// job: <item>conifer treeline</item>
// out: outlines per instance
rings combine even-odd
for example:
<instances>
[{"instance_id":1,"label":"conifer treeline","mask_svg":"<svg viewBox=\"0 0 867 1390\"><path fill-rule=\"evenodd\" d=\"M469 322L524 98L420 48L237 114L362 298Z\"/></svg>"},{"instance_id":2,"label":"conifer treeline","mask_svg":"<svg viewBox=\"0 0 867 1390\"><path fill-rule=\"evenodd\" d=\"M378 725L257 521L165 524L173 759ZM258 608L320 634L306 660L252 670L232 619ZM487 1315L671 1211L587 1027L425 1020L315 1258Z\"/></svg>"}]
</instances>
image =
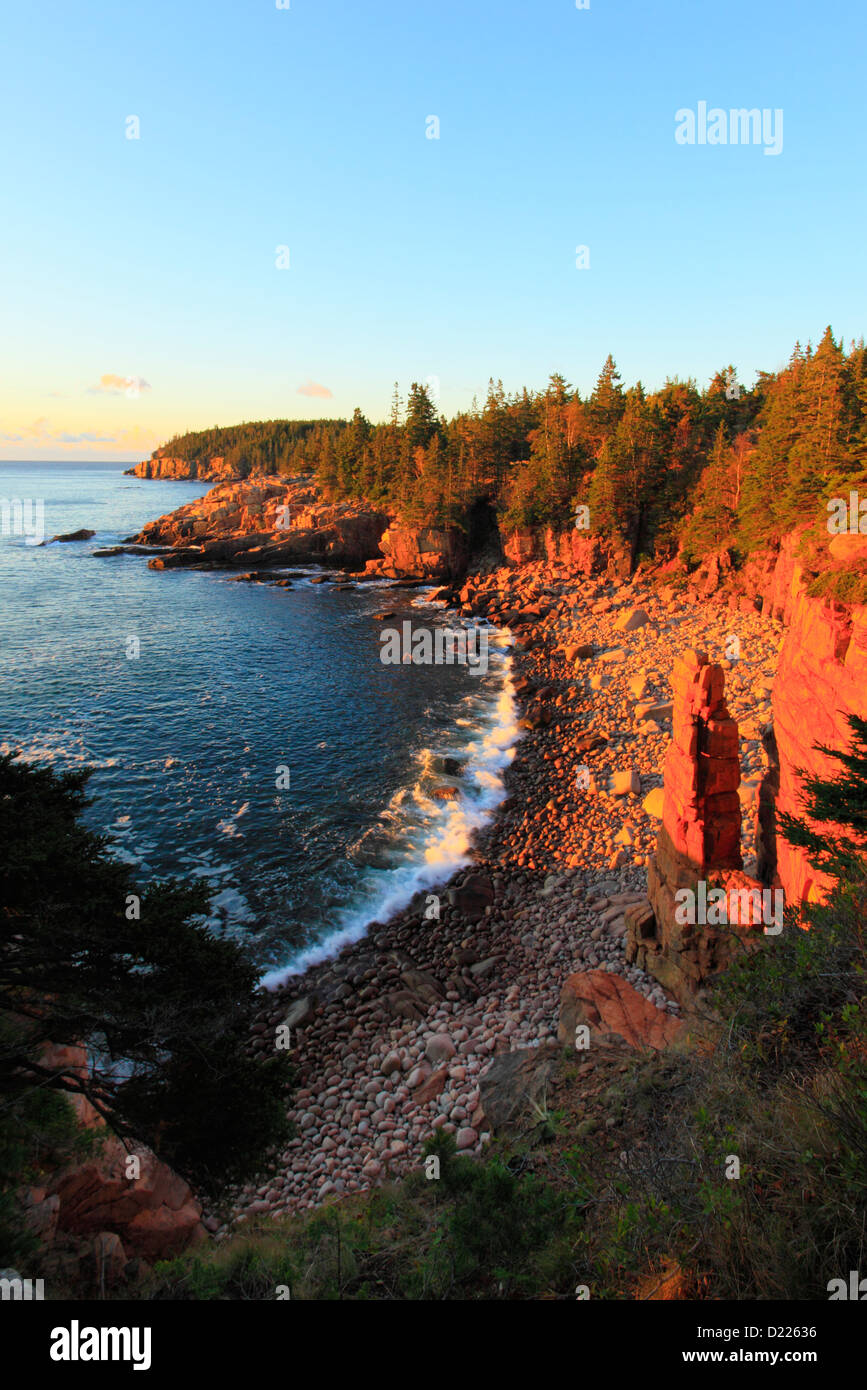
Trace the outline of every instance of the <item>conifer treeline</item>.
<instances>
[{"instance_id":1,"label":"conifer treeline","mask_svg":"<svg viewBox=\"0 0 867 1390\"><path fill-rule=\"evenodd\" d=\"M816 517L830 498L867 484L867 350L862 339L846 351L827 328L817 348L796 346L788 365L777 374L761 372L752 390L737 384L732 366L718 372L703 392L694 381L668 380L660 390L647 394L640 383L625 388L610 354L590 395L585 399L556 373L543 391L506 395L501 382L489 382L486 401L448 420L438 414L428 388L413 382L404 405L396 387L389 421L374 426L357 408L350 421L272 421L175 439L163 451L190 458L222 452L245 473L265 471L292 474L314 471L329 498L363 498L395 508L406 522L463 525L474 502L492 502L503 526L572 526L578 503L590 507L590 532L621 537L634 556L670 557L680 546L692 561L727 543L745 553Z\"/></svg>"},{"instance_id":2,"label":"conifer treeline","mask_svg":"<svg viewBox=\"0 0 867 1390\"><path fill-rule=\"evenodd\" d=\"M322 446L322 439L327 432L338 432L346 426L343 420L281 420L245 422L227 427L214 426L209 429L174 436L157 452L165 457L183 459L189 462L202 462L220 455L241 475L305 471L314 467Z\"/></svg>"}]
</instances>

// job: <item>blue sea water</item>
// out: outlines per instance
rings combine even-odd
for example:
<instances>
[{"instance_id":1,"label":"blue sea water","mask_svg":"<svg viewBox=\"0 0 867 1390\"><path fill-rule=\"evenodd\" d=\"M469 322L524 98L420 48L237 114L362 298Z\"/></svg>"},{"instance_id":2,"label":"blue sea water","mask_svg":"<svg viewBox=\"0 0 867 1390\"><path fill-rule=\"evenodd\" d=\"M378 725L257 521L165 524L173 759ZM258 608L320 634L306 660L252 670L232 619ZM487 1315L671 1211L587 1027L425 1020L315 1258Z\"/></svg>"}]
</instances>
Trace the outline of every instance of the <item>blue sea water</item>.
<instances>
[{"instance_id":1,"label":"blue sea water","mask_svg":"<svg viewBox=\"0 0 867 1390\"><path fill-rule=\"evenodd\" d=\"M143 878L173 874L205 881L213 889L211 924L248 942L269 985L359 937L368 922L400 909L420 887L435 890L468 856L469 839L504 795L502 777L517 738L507 638L491 639L487 674L475 675L462 665L384 665L380 659L380 624L372 615L385 609L428 629L449 620L425 594L364 584L347 591L301 579L289 590L232 582L224 572L151 571L143 557L94 558L93 549L115 544L157 516L205 493L207 485L126 478L121 464L0 464L0 500L26 499L44 506L46 538L85 527L96 532L92 540L36 546L20 534L0 534L0 750L59 768L92 765L90 824L114 837L116 852ZM430 793L450 784L459 790L458 800L441 801ZM461 775L445 775L442 758L459 759ZM280 767L289 768L289 789L277 788Z\"/></svg>"}]
</instances>

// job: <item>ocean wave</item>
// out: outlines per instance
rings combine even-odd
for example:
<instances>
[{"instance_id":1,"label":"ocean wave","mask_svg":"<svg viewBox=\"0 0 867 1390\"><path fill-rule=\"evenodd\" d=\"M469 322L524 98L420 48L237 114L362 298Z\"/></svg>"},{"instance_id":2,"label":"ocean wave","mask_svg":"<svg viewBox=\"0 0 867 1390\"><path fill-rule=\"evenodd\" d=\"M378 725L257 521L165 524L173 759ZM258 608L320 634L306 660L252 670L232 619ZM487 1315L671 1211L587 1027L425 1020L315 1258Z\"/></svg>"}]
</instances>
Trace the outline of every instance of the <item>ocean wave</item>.
<instances>
[{"instance_id":1,"label":"ocean wave","mask_svg":"<svg viewBox=\"0 0 867 1390\"><path fill-rule=\"evenodd\" d=\"M286 965L267 971L260 983L272 990L314 965L335 957L345 946L364 937L369 922L386 920L406 907L417 893L441 886L459 869L470 863L473 837L490 819L505 795L504 772L515 756L515 745L520 736L512 675L511 639L498 633L492 658L499 686L475 720L454 720L448 745L422 751L416 756L419 764L412 782L394 795L380 818L386 825L370 827L356 843L356 863L365 861L362 845L369 853L368 866L385 852L388 832L401 843L401 862L394 866L373 869L352 904L339 914L334 928L323 939L299 950ZM456 758L462 762L460 778L449 777L437 767L444 758ZM450 801L431 797L434 777L438 786L454 785L459 795ZM476 731L463 740L457 730L468 727Z\"/></svg>"}]
</instances>

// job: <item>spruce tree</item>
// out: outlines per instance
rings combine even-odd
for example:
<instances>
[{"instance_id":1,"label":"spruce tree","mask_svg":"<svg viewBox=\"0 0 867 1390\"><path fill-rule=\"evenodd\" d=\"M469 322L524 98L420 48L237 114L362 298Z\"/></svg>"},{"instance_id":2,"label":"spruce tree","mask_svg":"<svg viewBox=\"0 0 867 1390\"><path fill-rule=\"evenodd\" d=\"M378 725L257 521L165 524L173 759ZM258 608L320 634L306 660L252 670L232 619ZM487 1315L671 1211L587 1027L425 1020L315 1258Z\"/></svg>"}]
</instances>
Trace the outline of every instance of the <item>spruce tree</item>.
<instances>
[{"instance_id":1,"label":"spruce tree","mask_svg":"<svg viewBox=\"0 0 867 1390\"><path fill-rule=\"evenodd\" d=\"M803 802L810 821L843 827L849 834L822 832L810 826L805 819L781 811L778 821L785 837L791 845L806 849L815 867L841 881L864 879L867 844L867 719L851 714L848 719L852 734L849 749L834 749L824 745L815 745L818 750L842 766L843 771L837 778L824 778L797 770L803 781Z\"/></svg>"},{"instance_id":2,"label":"spruce tree","mask_svg":"<svg viewBox=\"0 0 867 1390\"><path fill-rule=\"evenodd\" d=\"M425 448L433 435L438 429L438 421L436 409L427 386L412 382L407 404L406 421L404 426L407 445L411 458L417 448Z\"/></svg>"},{"instance_id":3,"label":"spruce tree","mask_svg":"<svg viewBox=\"0 0 867 1390\"><path fill-rule=\"evenodd\" d=\"M138 883L127 865L112 857L110 841L85 827L87 770L63 773L23 764L6 755L0 757L0 982L0 1111L8 1116L26 1112L33 1088L85 1095L117 1133L140 1138L199 1187L215 1190L222 1182L249 1177L272 1145L286 1138L287 1053L276 1050L268 1061L254 1061L248 1050L256 1009L257 970L234 941L216 938L204 925L209 896L201 885L169 880ZM47 1042L88 1047L93 1073L84 1079L43 1061Z\"/></svg>"},{"instance_id":4,"label":"spruce tree","mask_svg":"<svg viewBox=\"0 0 867 1390\"><path fill-rule=\"evenodd\" d=\"M609 352L589 401L591 417L596 431L598 448L613 433L625 407L625 400L620 375L612 356Z\"/></svg>"},{"instance_id":5,"label":"spruce tree","mask_svg":"<svg viewBox=\"0 0 867 1390\"><path fill-rule=\"evenodd\" d=\"M746 551L779 539L788 527L783 502L789 478L789 462L792 449L800 435L804 407L803 384L808 358L797 344L787 367L768 388L759 422L759 437L743 487L739 512L739 530Z\"/></svg>"},{"instance_id":6,"label":"spruce tree","mask_svg":"<svg viewBox=\"0 0 867 1390\"><path fill-rule=\"evenodd\" d=\"M828 326L818 347L805 364L801 382L799 419L797 433L788 454L786 482L779 508L782 523L787 529L814 518L828 493L831 477L849 472L849 460L846 440L847 430L845 384L847 367L844 355Z\"/></svg>"}]
</instances>

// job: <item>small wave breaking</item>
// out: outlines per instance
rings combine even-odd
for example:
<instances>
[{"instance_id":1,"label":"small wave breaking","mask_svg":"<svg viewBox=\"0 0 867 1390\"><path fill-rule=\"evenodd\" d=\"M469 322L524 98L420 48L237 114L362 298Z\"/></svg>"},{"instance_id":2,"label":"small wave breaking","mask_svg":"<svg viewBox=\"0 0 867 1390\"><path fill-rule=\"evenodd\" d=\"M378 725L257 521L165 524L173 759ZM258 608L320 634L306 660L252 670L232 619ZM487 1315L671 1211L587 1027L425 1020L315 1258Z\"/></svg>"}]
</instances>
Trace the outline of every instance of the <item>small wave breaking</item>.
<instances>
[{"instance_id":1,"label":"small wave breaking","mask_svg":"<svg viewBox=\"0 0 867 1390\"><path fill-rule=\"evenodd\" d=\"M519 736L509 635L492 632L491 661L497 689L493 696L473 695L475 719L455 719L448 745L419 751L416 776L392 797L380 817L380 825L371 826L356 844L356 862L372 868L354 903L339 915L333 929L319 941L299 950L288 963L265 974L260 983L271 991L310 967L335 957L345 946L363 938L371 921L387 920L405 908L418 893L431 891L447 882L456 871L470 863L473 837L489 820L506 795L504 773L514 757ZM448 770L452 763L458 764L457 773ZM464 729L476 730L466 739Z\"/></svg>"}]
</instances>

